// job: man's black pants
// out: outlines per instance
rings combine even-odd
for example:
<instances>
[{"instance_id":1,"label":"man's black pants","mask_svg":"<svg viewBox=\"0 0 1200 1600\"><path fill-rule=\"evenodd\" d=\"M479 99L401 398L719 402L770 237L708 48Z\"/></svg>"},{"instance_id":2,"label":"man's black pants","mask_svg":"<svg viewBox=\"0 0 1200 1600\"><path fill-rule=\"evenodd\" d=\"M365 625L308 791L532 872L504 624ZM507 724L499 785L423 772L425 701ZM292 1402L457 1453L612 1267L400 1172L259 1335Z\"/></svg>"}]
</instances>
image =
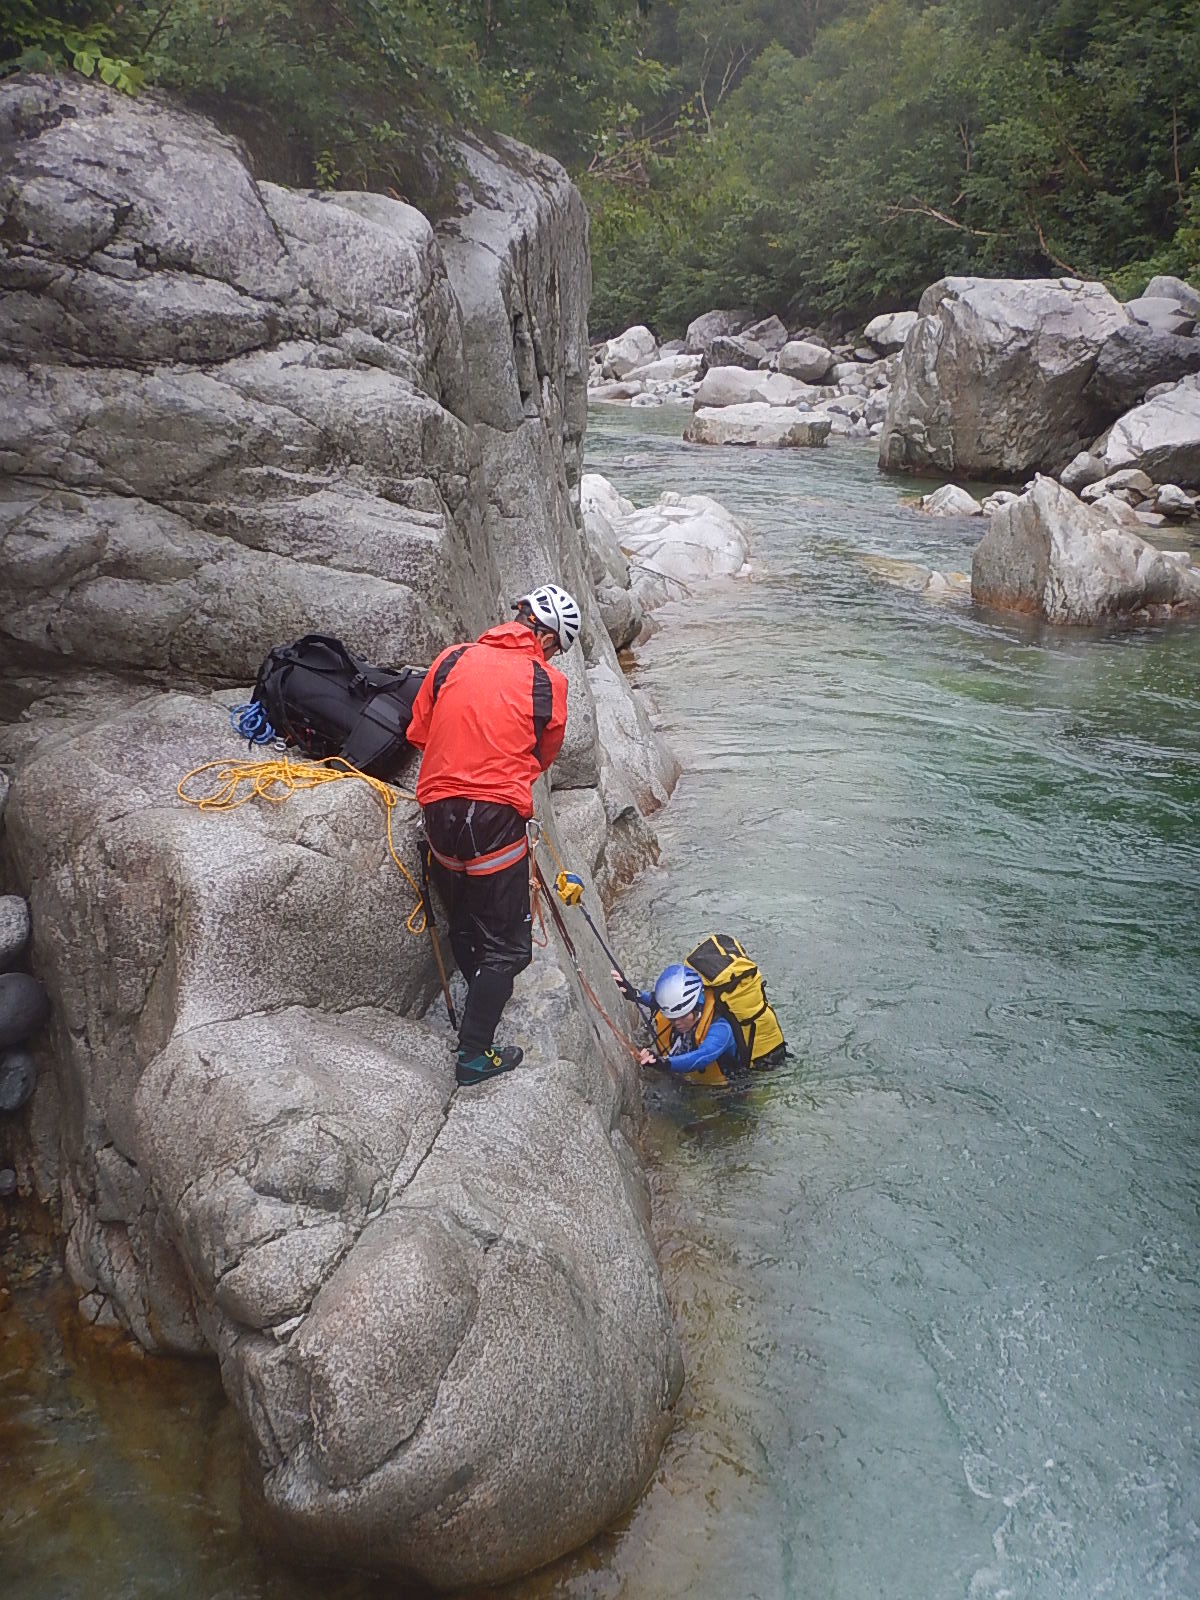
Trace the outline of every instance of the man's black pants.
<instances>
[{"instance_id":1,"label":"man's black pants","mask_svg":"<svg viewBox=\"0 0 1200 1600\"><path fill-rule=\"evenodd\" d=\"M469 988L459 1032L459 1047L472 1058L491 1046L503 1011L512 994L514 978L533 960L528 856L523 854L515 863L482 875L447 869L432 855L429 870L447 911L451 949ZM427 840L438 854L465 863L523 841L527 822L512 806L463 798L451 798L430 803L423 809Z\"/></svg>"}]
</instances>

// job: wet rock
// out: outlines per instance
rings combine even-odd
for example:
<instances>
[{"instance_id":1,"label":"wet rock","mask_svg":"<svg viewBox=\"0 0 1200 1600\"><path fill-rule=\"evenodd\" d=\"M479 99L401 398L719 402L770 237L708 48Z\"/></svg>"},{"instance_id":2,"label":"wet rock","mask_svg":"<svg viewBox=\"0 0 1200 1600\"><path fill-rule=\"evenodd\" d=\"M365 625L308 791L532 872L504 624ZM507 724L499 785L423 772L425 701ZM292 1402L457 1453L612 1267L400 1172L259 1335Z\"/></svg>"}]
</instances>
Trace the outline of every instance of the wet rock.
<instances>
[{"instance_id":1,"label":"wet rock","mask_svg":"<svg viewBox=\"0 0 1200 1600\"><path fill-rule=\"evenodd\" d=\"M36 1069L32 1058L28 1051L19 1048L5 1051L0 1055L0 1113L13 1113L26 1104L33 1094L36 1083Z\"/></svg>"},{"instance_id":2,"label":"wet rock","mask_svg":"<svg viewBox=\"0 0 1200 1600\"><path fill-rule=\"evenodd\" d=\"M932 493L922 496L920 504L923 511L933 516L977 516L982 514L982 506L969 492L954 484L947 484Z\"/></svg>"},{"instance_id":3,"label":"wet rock","mask_svg":"<svg viewBox=\"0 0 1200 1600\"><path fill-rule=\"evenodd\" d=\"M17 1193L17 1176L14 1170L4 1166L0 1171L0 1199L10 1198ZM0 1308L2 1308L2 1302L0 1302Z\"/></svg>"},{"instance_id":4,"label":"wet rock","mask_svg":"<svg viewBox=\"0 0 1200 1600\"><path fill-rule=\"evenodd\" d=\"M1108 618L1200 612L1200 574L1185 554L1158 550L1130 528L1118 527L1101 510L1086 505L1052 479L1039 476L1030 491L996 513L973 556L971 590L975 601L1002 609L1031 613L1057 624L1093 624ZM1137 514L1117 501L1132 519Z\"/></svg>"},{"instance_id":5,"label":"wet rock","mask_svg":"<svg viewBox=\"0 0 1200 1600\"><path fill-rule=\"evenodd\" d=\"M30 932L30 916L28 904L22 897L14 895L0 896L0 973L13 965L22 953L28 941Z\"/></svg>"},{"instance_id":6,"label":"wet rock","mask_svg":"<svg viewBox=\"0 0 1200 1600\"><path fill-rule=\"evenodd\" d=\"M49 1013L49 1003L45 988L40 980L24 973L6 972L0 974L0 1049L5 1049L29 1039L44 1023Z\"/></svg>"}]
</instances>

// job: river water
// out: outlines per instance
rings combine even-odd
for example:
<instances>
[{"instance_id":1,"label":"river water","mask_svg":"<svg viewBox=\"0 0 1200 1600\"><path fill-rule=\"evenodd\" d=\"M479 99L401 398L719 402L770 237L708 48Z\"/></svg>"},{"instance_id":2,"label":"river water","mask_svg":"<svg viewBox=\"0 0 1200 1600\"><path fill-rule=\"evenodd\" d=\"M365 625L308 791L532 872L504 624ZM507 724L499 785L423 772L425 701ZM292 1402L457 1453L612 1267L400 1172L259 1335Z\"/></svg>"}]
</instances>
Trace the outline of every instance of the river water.
<instances>
[{"instance_id":1,"label":"river water","mask_svg":"<svg viewBox=\"0 0 1200 1600\"><path fill-rule=\"evenodd\" d=\"M648 1078L649 1153L665 1269L689 1370L678 1422L651 1487L627 1519L582 1555L509 1591L536 1600L1062 1600L1200 1596L1200 1261L1196 1158L1200 1098L1200 627L1066 634L919 593L919 570L966 571L979 525L920 517L862 444L786 452L683 447L681 412L607 411L589 418L589 463L641 505L665 489L711 492L752 527L757 574L673 602L635 671L686 774L658 819L663 862L636 885L611 921L616 948L643 982L710 930L736 932L761 964L794 1053L749 1090L715 1092ZM192 1595L198 1600L365 1596L358 1584L287 1576L257 1552L239 1520L235 1434L215 1381L172 1363L145 1362L72 1334L66 1292L44 1275L7 1313L0 1388L0 1573L13 1600Z\"/></svg>"}]
</instances>

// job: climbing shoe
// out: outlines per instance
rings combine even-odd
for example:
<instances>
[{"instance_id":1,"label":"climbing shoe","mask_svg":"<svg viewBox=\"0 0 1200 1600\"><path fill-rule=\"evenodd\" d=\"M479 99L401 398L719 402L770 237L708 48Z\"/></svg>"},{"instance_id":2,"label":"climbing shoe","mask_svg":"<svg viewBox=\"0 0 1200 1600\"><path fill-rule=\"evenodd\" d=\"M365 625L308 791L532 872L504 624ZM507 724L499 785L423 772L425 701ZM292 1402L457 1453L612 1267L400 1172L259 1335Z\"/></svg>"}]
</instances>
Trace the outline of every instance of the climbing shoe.
<instances>
[{"instance_id":1,"label":"climbing shoe","mask_svg":"<svg viewBox=\"0 0 1200 1600\"><path fill-rule=\"evenodd\" d=\"M468 1057L465 1051L459 1049L456 1068L456 1080L459 1085L466 1086L476 1085L488 1079L514 1069L523 1060L523 1052L520 1048L511 1046L500 1049L488 1048L473 1057Z\"/></svg>"}]
</instances>

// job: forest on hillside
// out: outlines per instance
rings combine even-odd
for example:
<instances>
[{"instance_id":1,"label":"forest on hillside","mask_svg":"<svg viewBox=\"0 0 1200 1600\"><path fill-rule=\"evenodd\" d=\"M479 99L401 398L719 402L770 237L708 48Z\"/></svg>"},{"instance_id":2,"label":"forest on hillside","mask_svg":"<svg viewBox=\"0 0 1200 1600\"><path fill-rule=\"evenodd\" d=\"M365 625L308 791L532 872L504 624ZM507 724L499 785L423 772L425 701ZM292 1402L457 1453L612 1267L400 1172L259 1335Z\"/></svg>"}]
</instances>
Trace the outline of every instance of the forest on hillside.
<instances>
[{"instance_id":1,"label":"forest on hillside","mask_svg":"<svg viewBox=\"0 0 1200 1600\"><path fill-rule=\"evenodd\" d=\"M644 320L665 337L705 308L736 305L798 323L847 320L914 304L923 286L949 272L1102 278L1122 294L1135 293L1155 271L1200 279L1200 14L1196 0L512 0L8 0L0 0L0 57L6 68L52 66L96 76L130 93L155 83L203 103L255 106L281 126L312 183L416 195L440 128L475 125L506 130L560 157L581 185L592 216L594 334Z\"/></svg>"}]
</instances>

